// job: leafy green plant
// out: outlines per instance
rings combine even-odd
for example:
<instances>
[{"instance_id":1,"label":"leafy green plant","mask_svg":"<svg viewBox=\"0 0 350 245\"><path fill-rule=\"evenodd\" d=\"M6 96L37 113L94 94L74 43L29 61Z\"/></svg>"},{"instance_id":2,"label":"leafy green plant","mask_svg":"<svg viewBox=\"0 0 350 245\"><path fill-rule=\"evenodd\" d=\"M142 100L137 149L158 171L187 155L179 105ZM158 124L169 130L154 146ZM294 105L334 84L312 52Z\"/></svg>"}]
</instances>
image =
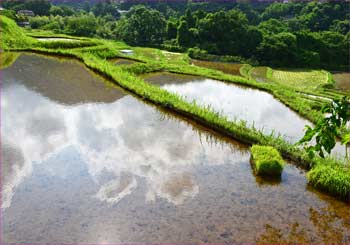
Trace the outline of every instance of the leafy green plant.
<instances>
[{"instance_id":1,"label":"leafy green plant","mask_svg":"<svg viewBox=\"0 0 350 245\"><path fill-rule=\"evenodd\" d=\"M347 147L350 142L350 135L348 127L350 120L350 101L349 97L345 96L341 99L337 100L333 100L333 102L327 105L322 108L322 113L327 115L317 123L315 127L306 126L307 130L303 138L299 142L299 144L307 144L305 148L311 157L313 157L316 151L323 159L326 151L329 155L336 144L337 138L340 138L343 145L345 145L346 156L348 159L348 151ZM314 139L315 138L317 144L309 146L308 143Z\"/></svg>"}]
</instances>

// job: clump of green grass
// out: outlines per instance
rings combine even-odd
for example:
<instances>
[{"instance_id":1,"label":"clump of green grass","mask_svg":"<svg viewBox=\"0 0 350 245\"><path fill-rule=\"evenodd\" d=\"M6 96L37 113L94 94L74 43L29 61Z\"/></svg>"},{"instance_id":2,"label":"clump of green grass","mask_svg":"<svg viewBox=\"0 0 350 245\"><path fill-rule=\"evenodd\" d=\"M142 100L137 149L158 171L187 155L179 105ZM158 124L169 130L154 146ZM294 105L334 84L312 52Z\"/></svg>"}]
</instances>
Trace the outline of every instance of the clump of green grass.
<instances>
[{"instance_id":1,"label":"clump of green grass","mask_svg":"<svg viewBox=\"0 0 350 245\"><path fill-rule=\"evenodd\" d=\"M283 170L285 164L283 159L280 154L274 147L268 146L253 145L251 148L252 159L252 163L254 167L255 171L257 175L269 176L280 177L281 174Z\"/></svg>"},{"instance_id":2,"label":"clump of green grass","mask_svg":"<svg viewBox=\"0 0 350 245\"><path fill-rule=\"evenodd\" d=\"M334 196L337 196L345 200L350 201L350 170L344 170L341 166L328 165L319 164L314 167L308 172L307 176L309 183L316 188L327 192Z\"/></svg>"}]
</instances>

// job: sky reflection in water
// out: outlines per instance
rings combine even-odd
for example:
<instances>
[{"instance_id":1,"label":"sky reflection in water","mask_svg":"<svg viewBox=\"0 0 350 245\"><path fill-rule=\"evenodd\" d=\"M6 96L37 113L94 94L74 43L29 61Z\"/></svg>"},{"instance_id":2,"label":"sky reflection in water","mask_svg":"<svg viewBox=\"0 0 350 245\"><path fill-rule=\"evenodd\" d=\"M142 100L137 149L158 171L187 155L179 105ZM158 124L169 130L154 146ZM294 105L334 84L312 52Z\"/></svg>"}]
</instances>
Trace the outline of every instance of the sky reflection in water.
<instances>
[{"instance_id":1,"label":"sky reflection in water","mask_svg":"<svg viewBox=\"0 0 350 245\"><path fill-rule=\"evenodd\" d=\"M315 242L349 242L350 230L349 207L333 198L306 189L305 174L289 164L279 184L269 182L254 176L251 171L248 148L233 141L229 143L217 138L208 141L209 133L191 126L185 122L169 118L153 107L144 104L115 88L105 85L102 80L88 72L77 63L71 61L61 62L40 56L27 54L21 56L12 67L1 72L4 79L2 86L1 107L2 116L3 196L4 227L2 236L5 242L30 243L128 243L134 242L159 243L218 243L302 241ZM69 83L71 90L79 92L61 94L62 88ZM66 73L60 77L56 71L73 69L74 74Z\"/></svg>"}]
</instances>

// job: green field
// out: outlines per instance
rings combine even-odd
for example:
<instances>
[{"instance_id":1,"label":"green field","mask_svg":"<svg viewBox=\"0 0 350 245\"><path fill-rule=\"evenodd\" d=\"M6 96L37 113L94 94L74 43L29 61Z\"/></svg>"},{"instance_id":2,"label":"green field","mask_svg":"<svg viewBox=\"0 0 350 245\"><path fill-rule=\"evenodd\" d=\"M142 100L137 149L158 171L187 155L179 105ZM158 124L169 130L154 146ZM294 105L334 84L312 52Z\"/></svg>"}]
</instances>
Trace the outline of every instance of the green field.
<instances>
[{"instance_id":1,"label":"green field","mask_svg":"<svg viewBox=\"0 0 350 245\"><path fill-rule=\"evenodd\" d=\"M310 91L321 88L326 85L332 83L332 81L329 81L329 77L328 72L321 70L285 70L273 69L270 78L273 81L277 83L293 87L294 88L306 91Z\"/></svg>"}]
</instances>

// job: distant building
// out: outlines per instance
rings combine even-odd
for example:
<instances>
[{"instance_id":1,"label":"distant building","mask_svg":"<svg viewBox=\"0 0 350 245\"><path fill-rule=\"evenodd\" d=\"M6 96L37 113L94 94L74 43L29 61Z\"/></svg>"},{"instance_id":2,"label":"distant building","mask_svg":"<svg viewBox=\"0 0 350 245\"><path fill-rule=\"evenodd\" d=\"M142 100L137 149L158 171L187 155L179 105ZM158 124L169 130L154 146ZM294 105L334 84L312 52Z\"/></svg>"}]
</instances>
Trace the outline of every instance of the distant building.
<instances>
[{"instance_id":1,"label":"distant building","mask_svg":"<svg viewBox=\"0 0 350 245\"><path fill-rule=\"evenodd\" d=\"M18 26L23 27L29 27L30 26L30 22L26 21L21 21L23 22L17 22Z\"/></svg>"},{"instance_id":2,"label":"distant building","mask_svg":"<svg viewBox=\"0 0 350 245\"><path fill-rule=\"evenodd\" d=\"M33 11L29 10L20 10L16 13L19 15L23 15L29 17L33 17L35 15Z\"/></svg>"}]
</instances>

